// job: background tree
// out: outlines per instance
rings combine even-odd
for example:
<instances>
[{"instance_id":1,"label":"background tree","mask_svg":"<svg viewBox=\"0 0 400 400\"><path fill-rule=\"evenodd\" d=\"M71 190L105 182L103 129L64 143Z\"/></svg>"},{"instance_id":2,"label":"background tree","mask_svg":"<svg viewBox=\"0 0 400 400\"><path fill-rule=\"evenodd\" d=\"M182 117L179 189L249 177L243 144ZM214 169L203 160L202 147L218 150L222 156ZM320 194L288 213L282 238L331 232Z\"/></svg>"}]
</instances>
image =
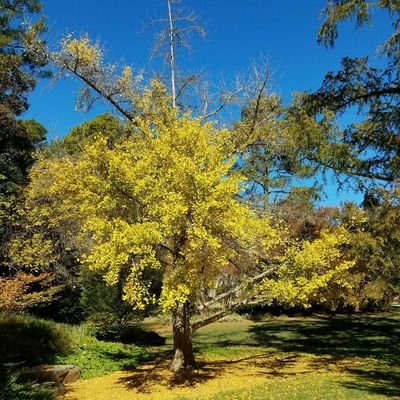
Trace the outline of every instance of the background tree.
<instances>
[{"instance_id":1,"label":"background tree","mask_svg":"<svg viewBox=\"0 0 400 400\"><path fill-rule=\"evenodd\" d=\"M307 160L304 149L304 140L298 135L293 133L286 109L282 105L281 100L276 94L267 92L267 76L263 76L262 81L256 85L256 91L255 96L248 99L241 111L241 120L234 123L235 140L236 152L241 155L235 168L240 169L252 183L247 190L246 194L260 207L267 210L271 203L281 201L292 192L301 191L303 196L308 193L310 200L318 198L316 188L303 188L299 187L302 178L309 178L315 176L315 169Z\"/></svg>"},{"instance_id":2,"label":"background tree","mask_svg":"<svg viewBox=\"0 0 400 400\"><path fill-rule=\"evenodd\" d=\"M400 6L398 1L384 0L374 2L366 0L335 0L329 1L324 11L325 19L319 31L318 41L328 47L333 46L338 36L338 24L344 20L354 18L358 28L370 21L373 8L377 8L388 12L393 22L394 33L378 48L381 59L379 67L373 67L367 57L353 59L347 57L342 60L342 68L338 73L328 72L320 89L304 98L304 108L312 115L321 115L327 112L339 116L351 109L357 109L363 120L349 125L337 136L338 141L330 146L325 142L321 149L332 147L337 156L328 158L324 156L326 152L310 154L310 158L319 163L342 173L352 176L377 180L389 184L395 183L399 178L399 150L400 137L399 133L400 85L399 81L400 75L400 36L399 32L400 16Z\"/></svg>"},{"instance_id":3,"label":"background tree","mask_svg":"<svg viewBox=\"0 0 400 400\"><path fill-rule=\"evenodd\" d=\"M347 204L342 211L341 218L342 223L347 226L352 235L350 250L358 259L354 271L356 279L352 289L345 299L348 305L358 310L373 308L378 309L389 305L399 293L399 267L398 263L399 245L399 194L396 190L388 192L380 189L368 193L361 209L351 204Z\"/></svg>"},{"instance_id":4,"label":"background tree","mask_svg":"<svg viewBox=\"0 0 400 400\"><path fill-rule=\"evenodd\" d=\"M44 140L45 129L34 121L19 122L15 119L28 108L27 96L34 89L36 82L36 77L41 69L45 64L45 58L38 58L30 48L29 44L38 39L39 35L44 32L45 26L42 18L30 25L25 19L28 14L41 12L41 4L35 0L5 0L0 2L0 116L1 120L0 139L1 144L0 159L1 172L0 179L0 204L7 206L12 195L16 193L19 186L24 183L27 169L32 164L32 158L31 154L36 144Z\"/></svg>"},{"instance_id":5,"label":"background tree","mask_svg":"<svg viewBox=\"0 0 400 400\"><path fill-rule=\"evenodd\" d=\"M18 121L10 110L0 104L0 144L1 148L0 159L0 168L1 172L0 179L0 201L2 212L6 212L11 207L13 199L18 192L22 185L26 183L27 170L33 164L33 158L32 154L35 148L35 144L42 141L44 138L45 129L40 126L39 131L35 132L35 128L38 127L37 123ZM30 127L33 130L29 131Z\"/></svg>"},{"instance_id":6,"label":"background tree","mask_svg":"<svg viewBox=\"0 0 400 400\"><path fill-rule=\"evenodd\" d=\"M51 153L62 155L67 154L72 155L81 153L86 145L96 140L96 137L101 136L107 136L110 141L110 145L117 143L122 140L127 134L123 124L122 124L120 120L111 114L100 114L91 120L86 122L71 129L69 133L64 137L62 139L53 141L47 146L47 150Z\"/></svg>"},{"instance_id":7,"label":"background tree","mask_svg":"<svg viewBox=\"0 0 400 400\"><path fill-rule=\"evenodd\" d=\"M352 233L347 251L357 258L356 266L350 271L347 279L339 285L328 285L321 296L333 308L347 306L357 310L370 307L378 307L390 302L397 292L396 260L398 256L396 218L398 211L398 182L400 175L399 151L400 63L399 38L400 6L399 1L335 0L328 2L324 10L325 19L319 31L318 42L328 47L334 46L339 33L338 25L344 20L355 20L358 29L372 20L374 8L388 13L394 32L377 50L381 58L377 66L373 66L368 57L354 59L347 57L342 60L342 69L336 73L328 71L319 90L299 97L292 107L291 118L306 135L309 150L307 158L317 166L331 169L341 179L355 179L359 188L382 186L388 191L367 191L363 211L353 205L345 205L340 220ZM344 113L357 110L362 122L349 124L343 129L339 126L338 119Z\"/></svg>"},{"instance_id":8,"label":"background tree","mask_svg":"<svg viewBox=\"0 0 400 400\"><path fill-rule=\"evenodd\" d=\"M41 69L46 65L46 58L41 56L41 53L37 53L31 45L35 43L39 40L39 36L46 30L43 17L32 23L25 19L30 15L40 13L42 6L38 0L1 0L0 5L0 80L1 84L0 99L0 103L12 111L15 115L19 115L28 108L27 96L32 91L36 84L36 77L49 75Z\"/></svg>"},{"instance_id":9,"label":"background tree","mask_svg":"<svg viewBox=\"0 0 400 400\"><path fill-rule=\"evenodd\" d=\"M27 171L33 162L32 154L37 144L44 140L46 131L37 121L21 121L16 119L28 108L27 97L35 86L37 77L44 75L42 68L46 62L46 58L37 56L36 52L32 51L30 44L39 39L39 35L45 31L44 19L38 19L35 23L30 23L25 19L29 15L38 13L42 10L39 1L33 0L1 0L0 5L0 239L0 264L3 264L4 246L11 230L12 220L14 216L13 210L15 199L22 186L26 183Z\"/></svg>"},{"instance_id":10,"label":"background tree","mask_svg":"<svg viewBox=\"0 0 400 400\"><path fill-rule=\"evenodd\" d=\"M155 44L152 52L154 55L159 54L164 55L165 61L169 64L170 76L169 82L170 84L172 107L177 107L177 101L185 87L196 79L194 75L187 77L178 76L177 61L177 53L179 49L184 48L191 50L190 42L192 35L196 33L203 37L205 36L205 31L199 22L199 17L193 12L186 12L177 5L183 0L166 0L167 10L167 18L162 18L152 21L153 23L161 23L163 26L162 30L157 34Z\"/></svg>"}]
</instances>

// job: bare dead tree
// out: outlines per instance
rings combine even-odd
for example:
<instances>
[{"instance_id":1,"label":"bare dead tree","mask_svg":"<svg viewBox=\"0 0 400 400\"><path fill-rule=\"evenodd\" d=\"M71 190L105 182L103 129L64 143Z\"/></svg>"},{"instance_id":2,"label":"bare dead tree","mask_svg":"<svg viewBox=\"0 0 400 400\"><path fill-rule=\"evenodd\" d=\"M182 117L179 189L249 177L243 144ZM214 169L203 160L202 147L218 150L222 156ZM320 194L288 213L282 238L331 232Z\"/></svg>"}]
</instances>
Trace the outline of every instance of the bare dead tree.
<instances>
[{"instance_id":1,"label":"bare dead tree","mask_svg":"<svg viewBox=\"0 0 400 400\"><path fill-rule=\"evenodd\" d=\"M191 52L191 40L194 34L198 34L201 38L205 36L205 31L203 27L200 23L199 17L193 12L188 12L184 9L177 6L183 0L167 0L167 18L161 18L151 21L152 24L156 24L161 23L163 26L162 30L157 34L154 46L152 50L152 55L163 55L166 63L168 63L170 71L170 84L173 107L177 107L177 99L180 94L187 85L193 82L193 76L189 76L189 80L182 80L180 87L178 89L177 66L177 52L179 48L184 48Z\"/></svg>"}]
</instances>

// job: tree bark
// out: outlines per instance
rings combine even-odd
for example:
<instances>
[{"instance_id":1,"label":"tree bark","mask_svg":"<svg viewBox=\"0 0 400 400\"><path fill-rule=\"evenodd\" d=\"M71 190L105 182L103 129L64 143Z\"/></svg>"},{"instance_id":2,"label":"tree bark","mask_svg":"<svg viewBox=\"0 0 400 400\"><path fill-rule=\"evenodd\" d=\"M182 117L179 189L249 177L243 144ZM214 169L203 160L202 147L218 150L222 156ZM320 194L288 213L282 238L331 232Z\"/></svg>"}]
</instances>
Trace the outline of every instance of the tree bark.
<instances>
[{"instance_id":1,"label":"tree bark","mask_svg":"<svg viewBox=\"0 0 400 400\"><path fill-rule=\"evenodd\" d=\"M173 17L171 7L171 0L167 1L168 6L169 28L169 39L170 53L171 83L171 87L172 105L175 109L176 105L176 95L175 72L176 67L175 64L175 35L173 21Z\"/></svg>"},{"instance_id":2,"label":"tree bark","mask_svg":"<svg viewBox=\"0 0 400 400\"><path fill-rule=\"evenodd\" d=\"M189 302L181 303L177 302L177 303L173 311L173 328L174 350L174 355L171 367L172 372L179 372L185 369L192 369L195 367L195 363L192 340L192 329L190 323Z\"/></svg>"}]
</instances>

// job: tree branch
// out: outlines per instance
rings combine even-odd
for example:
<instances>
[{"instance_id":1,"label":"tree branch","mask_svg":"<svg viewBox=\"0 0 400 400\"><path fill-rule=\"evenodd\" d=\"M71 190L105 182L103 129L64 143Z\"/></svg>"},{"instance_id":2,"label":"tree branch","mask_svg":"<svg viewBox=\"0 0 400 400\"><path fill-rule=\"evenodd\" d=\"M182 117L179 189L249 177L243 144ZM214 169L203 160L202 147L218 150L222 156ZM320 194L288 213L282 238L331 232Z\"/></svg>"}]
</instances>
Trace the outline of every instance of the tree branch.
<instances>
[{"instance_id":1,"label":"tree branch","mask_svg":"<svg viewBox=\"0 0 400 400\"><path fill-rule=\"evenodd\" d=\"M253 277L248 280L245 285L239 285L230 290L215 297L209 301L201 305L196 308L196 312L198 313L219 301L229 297L243 289L244 287L249 286L259 281L274 271L277 267L277 265L274 266Z\"/></svg>"},{"instance_id":2,"label":"tree branch","mask_svg":"<svg viewBox=\"0 0 400 400\"><path fill-rule=\"evenodd\" d=\"M193 332L207 325L217 321L226 316L230 314L234 309L238 307L246 304L250 301L257 297L257 293L253 293L252 295L238 302L233 304L229 307L215 314L200 321L198 321L192 324L192 330Z\"/></svg>"},{"instance_id":3,"label":"tree branch","mask_svg":"<svg viewBox=\"0 0 400 400\"><path fill-rule=\"evenodd\" d=\"M249 133L249 137L253 132L257 125L257 119L259 112L262 96L267 85L269 78L268 69L265 74L264 78L258 91L256 102L256 106L255 106L252 124Z\"/></svg>"},{"instance_id":4,"label":"tree branch","mask_svg":"<svg viewBox=\"0 0 400 400\"><path fill-rule=\"evenodd\" d=\"M71 72L75 75L96 92L103 98L107 100L110 104L114 106L118 112L119 112L130 121L133 125L137 125L132 115L115 101L110 94L107 94L103 92L87 78L78 72L76 68L72 68L67 65L64 64L64 68Z\"/></svg>"},{"instance_id":5,"label":"tree branch","mask_svg":"<svg viewBox=\"0 0 400 400\"><path fill-rule=\"evenodd\" d=\"M358 96L353 96L348 100L338 105L333 110L337 110L348 107L351 104L360 100L366 100L372 97L376 97L388 95L400 95L400 88L398 85L397 87L393 87L379 90L372 91L364 94L356 95Z\"/></svg>"},{"instance_id":6,"label":"tree branch","mask_svg":"<svg viewBox=\"0 0 400 400\"><path fill-rule=\"evenodd\" d=\"M376 173L370 172L355 171L348 169L339 167L338 168L323 161L311 155L307 155L306 158L307 159L318 164L323 167L331 169L335 172L339 172L344 174L356 176L363 178L374 179L379 180L390 183L399 181L400 177L392 176L394 175L387 176Z\"/></svg>"},{"instance_id":7,"label":"tree branch","mask_svg":"<svg viewBox=\"0 0 400 400\"><path fill-rule=\"evenodd\" d=\"M210 112L202 117L202 121L204 121L209 118L215 115L220 112L223 108L229 104L237 93L239 93L242 89L240 88L233 92L232 92L227 96L225 98L219 106L214 110Z\"/></svg>"}]
</instances>

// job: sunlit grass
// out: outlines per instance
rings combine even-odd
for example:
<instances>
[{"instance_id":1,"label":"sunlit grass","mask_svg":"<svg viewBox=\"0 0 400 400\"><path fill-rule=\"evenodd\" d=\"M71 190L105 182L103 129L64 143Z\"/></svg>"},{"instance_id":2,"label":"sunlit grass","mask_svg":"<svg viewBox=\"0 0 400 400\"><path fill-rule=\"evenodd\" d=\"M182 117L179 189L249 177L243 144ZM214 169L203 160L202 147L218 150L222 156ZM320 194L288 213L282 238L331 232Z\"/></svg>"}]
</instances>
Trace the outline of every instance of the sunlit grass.
<instances>
[{"instance_id":1,"label":"sunlit grass","mask_svg":"<svg viewBox=\"0 0 400 400\"><path fill-rule=\"evenodd\" d=\"M190 374L179 376L172 374L168 369L170 354L165 352L171 347L171 333L166 321L153 320L145 323L147 328L152 327L167 337L167 345L161 348L163 355L156 361L139 365L136 369L87 380L72 386L67 400L119 399L172 399L176 400L203 399L217 400L222 399L278 399L375 400L400 398L400 316L397 312L371 315L296 317L269 318L259 322L253 322L245 320L212 324L199 330L194 337L194 346L199 367Z\"/></svg>"},{"instance_id":2,"label":"sunlit grass","mask_svg":"<svg viewBox=\"0 0 400 400\"><path fill-rule=\"evenodd\" d=\"M216 395L212 396L204 396L200 395L197 399L220 400L315 400L339 400L344 399L348 400L367 399L383 399L388 397L383 396L362 394L357 390L345 386L346 380L341 374L325 374L325 375L310 373L311 374L270 380L267 384L259 385L247 389L231 390L223 390ZM352 380L349 380L350 385Z\"/></svg>"},{"instance_id":3,"label":"sunlit grass","mask_svg":"<svg viewBox=\"0 0 400 400\"><path fill-rule=\"evenodd\" d=\"M82 379L69 387L68 400L118 399L210 399L214 400L225 399L369 399L373 400L400 398L400 313L384 313L371 315L294 317L273 317L257 322L242 320L217 323L201 328L194 336L194 347L199 367L189 375L177 376L168 371L171 354L172 337L168 319L144 321L145 327L154 329L167 338L166 345L152 349L129 345L98 341L82 327L73 327L29 317L16 316L0 318L1 349L3 359L15 357L18 362L29 353L29 363L42 361L78 365L82 370Z\"/></svg>"}]
</instances>

